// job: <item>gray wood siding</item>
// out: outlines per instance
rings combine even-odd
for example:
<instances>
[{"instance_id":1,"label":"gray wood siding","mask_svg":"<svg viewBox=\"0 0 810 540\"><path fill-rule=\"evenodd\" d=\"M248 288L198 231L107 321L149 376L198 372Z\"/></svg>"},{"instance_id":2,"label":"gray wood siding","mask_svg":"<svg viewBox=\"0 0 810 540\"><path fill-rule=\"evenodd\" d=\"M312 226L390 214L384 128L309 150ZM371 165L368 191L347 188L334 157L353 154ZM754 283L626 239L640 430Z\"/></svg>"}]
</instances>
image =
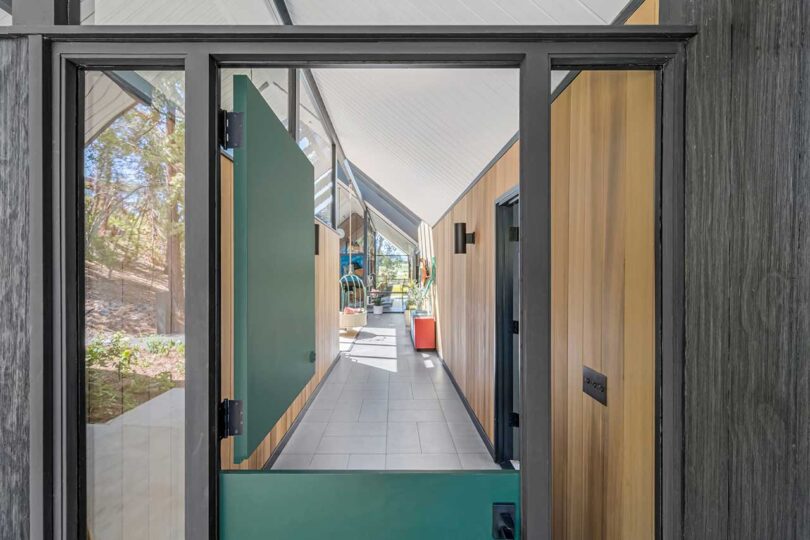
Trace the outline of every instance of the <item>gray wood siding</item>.
<instances>
[{"instance_id":1,"label":"gray wood siding","mask_svg":"<svg viewBox=\"0 0 810 540\"><path fill-rule=\"evenodd\" d=\"M684 22L698 25L700 34L689 47L687 106L685 455L684 534L689 539L810 539L810 3L806 0L671 0L662 2L662 22Z\"/></svg>"},{"instance_id":2,"label":"gray wood siding","mask_svg":"<svg viewBox=\"0 0 810 540\"><path fill-rule=\"evenodd\" d=\"M21 539L29 537L29 425L28 406L29 340L28 235L28 121L27 45L25 40L0 39L0 412L0 529L0 539Z\"/></svg>"}]
</instances>

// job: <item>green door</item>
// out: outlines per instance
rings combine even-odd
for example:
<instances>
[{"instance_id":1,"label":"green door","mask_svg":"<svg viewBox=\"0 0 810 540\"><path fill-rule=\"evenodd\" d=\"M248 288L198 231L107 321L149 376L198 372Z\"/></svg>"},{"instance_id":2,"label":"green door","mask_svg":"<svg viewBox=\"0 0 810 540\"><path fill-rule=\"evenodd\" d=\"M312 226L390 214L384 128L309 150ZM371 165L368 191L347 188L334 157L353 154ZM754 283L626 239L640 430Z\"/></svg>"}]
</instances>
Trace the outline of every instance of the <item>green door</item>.
<instances>
[{"instance_id":1,"label":"green door","mask_svg":"<svg viewBox=\"0 0 810 540\"><path fill-rule=\"evenodd\" d=\"M234 119L231 128L240 130L234 150L234 400L242 401L243 433L235 437L235 462L243 461L253 452L314 374L315 327L313 203L314 197L313 166L247 76L235 75L233 81Z\"/></svg>"}]
</instances>

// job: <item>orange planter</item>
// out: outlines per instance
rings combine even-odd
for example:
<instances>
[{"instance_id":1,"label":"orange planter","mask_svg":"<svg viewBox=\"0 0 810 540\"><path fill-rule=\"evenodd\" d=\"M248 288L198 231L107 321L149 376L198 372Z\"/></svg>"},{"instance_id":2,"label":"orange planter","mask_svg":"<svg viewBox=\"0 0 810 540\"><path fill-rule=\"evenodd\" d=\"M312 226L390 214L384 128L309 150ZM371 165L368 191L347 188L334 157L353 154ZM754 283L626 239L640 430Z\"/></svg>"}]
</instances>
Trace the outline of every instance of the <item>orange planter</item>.
<instances>
[{"instance_id":1,"label":"orange planter","mask_svg":"<svg viewBox=\"0 0 810 540\"><path fill-rule=\"evenodd\" d=\"M415 349L420 350L435 350L436 346L435 329L435 319L432 317L416 317L412 318L411 335Z\"/></svg>"}]
</instances>

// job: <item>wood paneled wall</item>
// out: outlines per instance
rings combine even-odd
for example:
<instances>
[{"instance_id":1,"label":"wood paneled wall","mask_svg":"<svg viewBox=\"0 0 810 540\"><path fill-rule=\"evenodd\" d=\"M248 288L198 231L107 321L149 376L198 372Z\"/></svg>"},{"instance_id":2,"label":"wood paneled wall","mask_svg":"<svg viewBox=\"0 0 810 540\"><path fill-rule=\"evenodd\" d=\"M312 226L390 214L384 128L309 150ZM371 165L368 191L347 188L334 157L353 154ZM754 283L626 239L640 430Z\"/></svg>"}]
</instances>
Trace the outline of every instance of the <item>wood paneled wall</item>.
<instances>
[{"instance_id":1,"label":"wood paneled wall","mask_svg":"<svg viewBox=\"0 0 810 540\"><path fill-rule=\"evenodd\" d=\"M315 374L260 445L248 459L238 464L233 463L233 439L221 441L221 469L257 470L263 467L291 426L339 353L339 236L332 230L321 224L319 238L319 255L314 256L315 272L316 328L316 357ZM221 395L223 399L233 397L233 296L228 292L233 290L233 243L227 240L233 237L233 227L233 165L229 159L221 157L222 218L221 229L222 244L221 287L222 291L221 306Z\"/></svg>"},{"instance_id":2,"label":"wood paneled wall","mask_svg":"<svg viewBox=\"0 0 810 540\"><path fill-rule=\"evenodd\" d=\"M582 72L566 92L557 99L552 110L552 325L554 538L652 538L654 534L655 327L654 206L655 74L648 72L605 72ZM582 392L583 365L608 375L608 403L605 407Z\"/></svg>"},{"instance_id":3,"label":"wood paneled wall","mask_svg":"<svg viewBox=\"0 0 810 540\"><path fill-rule=\"evenodd\" d=\"M650 538L654 536L655 429L654 178L655 76L648 72L584 72L552 103L552 263L553 489L555 538ZM514 145L432 229L437 263L437 302L439 351L491 439L494 431L495 310L494 211L496 199L519 182L519 143ZM582 392L583 364L608 375L609 407L603 407ZM469 231L476 231L476 244L464 255L453 254L453 225L465 221ZM649 0L628 20L628 24L655 24L658 20L658 1Z\"/></svg>"},{"instance_id":4,"label":"wood paneled wall","mask_svg":"<svg viewBox=\"0 0 810 540\"><path fill-rule=\"evenodd\" d=\"M466 195L433 228L433 246L437 262L436 271L437 314L439 319L438 352L450 370L491 441L494 440L495 300L495 202L498 197L517 185L519 176L519 149L516 143L493 166ZM457 221L467 223L467 232L476 232L475 244L468 246L466 254L454 254L454 225Z\"/></svg>"},{"instance_id":5,"label":"wood paneled wall","mask_svg":"<svg viewBox=\"0 0 810 540\"><path fill-rule=\"evenodd\" d=\"M683 539L810 539L810 4L805 0L757 2L714 0L669 0L661 5L666 23L696 24L699 32L687 48L685 237L684 502Z\"/></svg>"}]
</instances>

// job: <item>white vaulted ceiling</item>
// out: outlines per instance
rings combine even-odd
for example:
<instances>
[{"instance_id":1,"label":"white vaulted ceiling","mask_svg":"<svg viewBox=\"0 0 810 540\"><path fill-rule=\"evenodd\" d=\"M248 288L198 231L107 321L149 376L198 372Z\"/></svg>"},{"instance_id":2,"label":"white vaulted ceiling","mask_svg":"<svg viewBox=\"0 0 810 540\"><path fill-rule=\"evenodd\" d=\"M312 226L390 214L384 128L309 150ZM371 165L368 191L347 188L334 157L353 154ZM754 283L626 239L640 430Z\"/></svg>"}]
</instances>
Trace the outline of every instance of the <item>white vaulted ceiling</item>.
<instances>
[{"instance_id":1,"label":"white vaulted ceiling","mask_svg":"<svg viewBox=\"0 0 810 540\"><path fill-rule=\"evenodd\" d=\"M314 73L342 146L349 158L387 191L428 223L434 224L518 130L518 70L496 69L317 69ZM627 4L627 0L286 0L294 25L602 25L611 23ZM565 74L555 72L552 81L554 88Z\"/></svg>"},{"instance_id":2,"label":"white vaulted ceiling","mask_svg":"<svg viewBox=\"0 0 810 540\"><path fill-rule=\"evenodd\" d=\"M518 70L442 69L343 69L313 71L345 152L351 160L405 206L425 221L434 223L518 129Z\"/></svg>"}]
</instances>

